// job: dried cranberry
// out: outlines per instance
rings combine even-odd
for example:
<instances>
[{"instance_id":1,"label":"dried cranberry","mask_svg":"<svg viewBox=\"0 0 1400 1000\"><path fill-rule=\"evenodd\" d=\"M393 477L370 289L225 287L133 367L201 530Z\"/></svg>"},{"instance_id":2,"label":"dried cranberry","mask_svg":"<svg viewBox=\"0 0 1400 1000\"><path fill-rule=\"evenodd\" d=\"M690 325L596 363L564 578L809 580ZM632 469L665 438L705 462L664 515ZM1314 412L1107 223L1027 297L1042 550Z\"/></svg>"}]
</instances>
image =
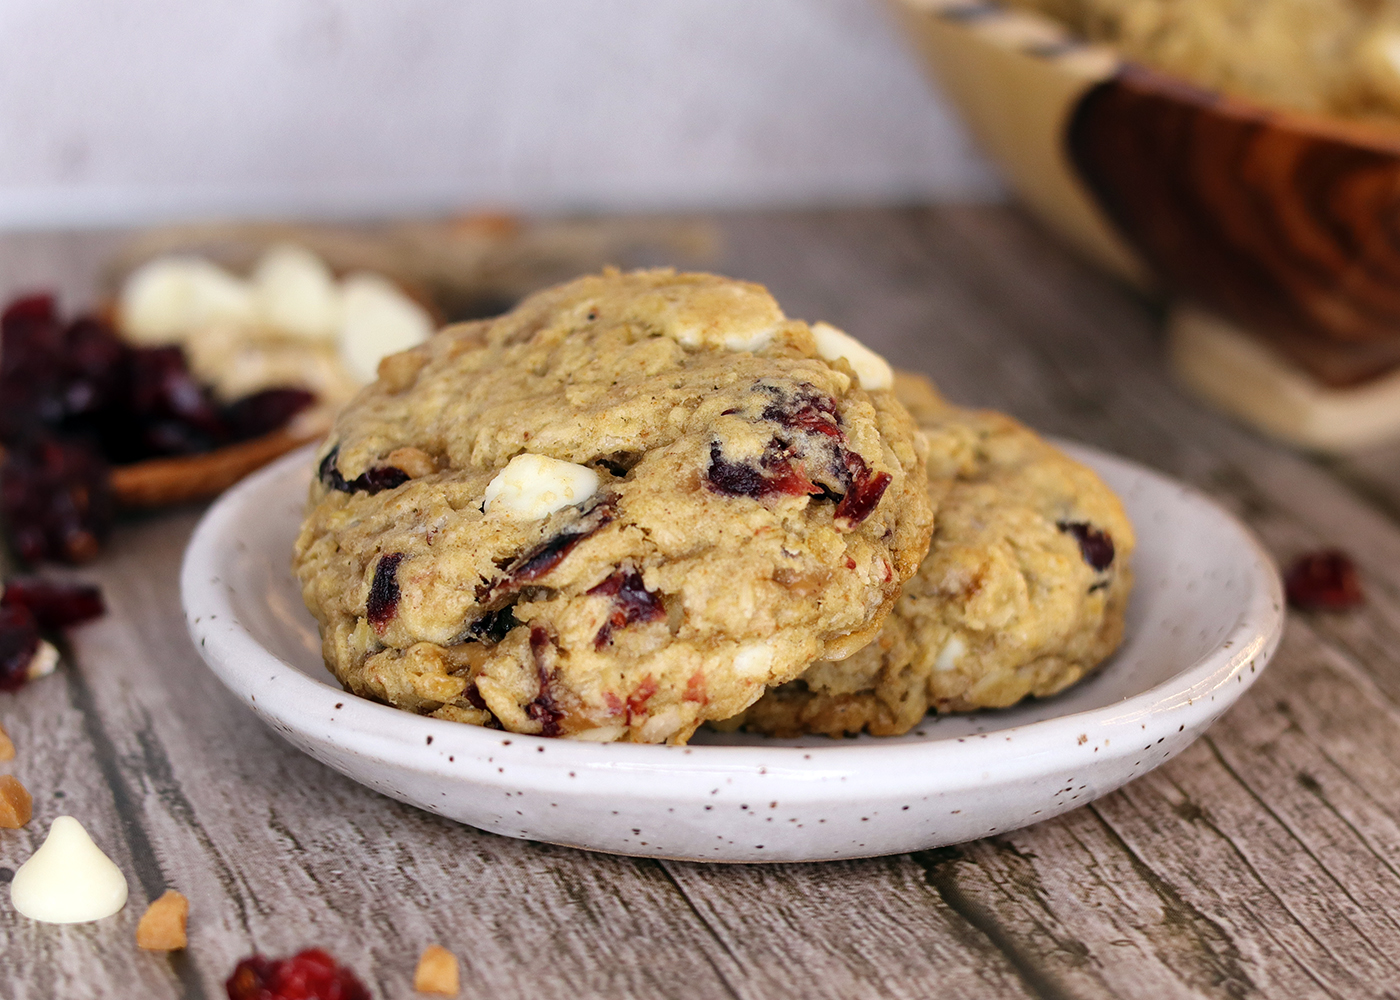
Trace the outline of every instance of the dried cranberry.
<instances>
[{"instance_id":1,"label":"dried cranberry","mask_svg":"<svg viewBox=\"0 0 1400 1000\"><path fill-rule=\"evenodd\" d=\"M891 475L883 472L872 476L865 460L859 454L842 448L843 467L847 481L847 490L838 502L832 517L839 530L849 530L866 519L879 503L892 479Z\"/></svg>"},{"instance_id":2,"label":"dried cranberry","mask_svg":"<svg viewBox=\"0 0 1400 1000\"><path fill-rule=\"evenodd\" d=\"M6 453L4 466L0 466L0 511L17 554L28 563L46 559L82 563L94 557L108 532L115 512L107 465L95 448L81 441L42 437L13 447Z\"/></svg>"},{"instance_id":3,"label":"dried cranberry","mask_svg":"<svg viewBox=\"0 0 1400 1000\"><path fill-rule=\"evenodd\" d=\"M488 612L470 624L467 630L470 639L483 643L494 644L499 643L512 630L520 624L513 614L513 606L507 606Z\"/></svg>"},{"instance_id":4,"label":"dried cranberry","mask_svg":"<svg viewBox=\"0 0 1400 1000\"><path fill-rule=\"evenodd\" d=\"M1113 540L1109 533L1098 529L1086 522L1058 522L1057 526L1060 531L1073 535L1078 542L1082 558L1094 570L1101 572L1107 569L1114 561L1115 551Z\"/></svg>"},{"instance_id":5,"label":"dried cranberry","mask_svg":"<svg viewBox=\"0 0 1400 1000\"><path fill-rule=\"evenodd\" d=\"M1358 606L1364 602L1358 571L1350 557L1340 550L1329 549L1307 553L1298 557L1290 566L1285 576L1285 591L1290 604L1303 609L1341 610Z\"/></svg>"},{"instance_id":6,"label":"dried cranberry","mask_svg":"<svg viewBox=\"0 0 1400 1000\"><path fill-rule=\"evenodd\" d=\"M614 520L610 497L604 497L592 508L586 511L577 523L517 558L505 568L501 580L493 590L509 591L542 578L563 560L576 545Z\"/></svg>"},{"instance_id":7,"label":"dried cranberry","mask_svg":"<svg viewBox=\"0 0 1400 1000\"><path fill-rule=\"evenodd\" d=\"M766 481L761 471L745 463L729 461L723 457L722 449L719 441L713 441L710 448L711 461L706 473L706 480L712 490L723 494L757 499L764 495Z\"/></svg>"},{"instance_id":8,"label":"dried cranberry","mask_svg":"<svg viewBox=\"0 0 1400 1000\"><path fill-rule=\"evenodd\" d=\"M595 637L594 648L601 648L611 642L614 631L632 624L657 621L666 618L666 611L658 595L646 589L641 576L635 569L629 567L619 569L586 593L590 595L611 596L614 607Z\"/></svg>"},{"instance_id":9,"label":"dried cranberry","mask_svg":"<svg viewBox=\"0 0 1400 1000\"><path fill-rule=\"evenodd\" d=\"M762 418L776 422L783 426L801 430L808 433L817 433L844 440L844 435L839 426L836 402L810 385L803 384L795 393L789 394L773 386L760 386L778 397L776 401L768 405L761 413Z\"/></svg>"},{"instance_id":10,"label":"dried cranberry","mask_svg":"<svg viewBox=\"0 0 1400 1000\"><path fill-rule=\"evenodd\" d=\"M318 468L318 477L322 484L330 489L345 492L351 492L347 482L337 468L338 456L338 446L336 446L323 458Z\"/></svg>"},{"instance_id":11,"label":"dried cranberry","mask_svg":"<svg viewBox=\"0 0 1400 1000\"><path fill-rule=\"evenodd\" d=\"M464 691L462 697L473 707L479 710L486 711L490 711L480 692L474 679Z\"/></svg>"},{"instance_id":12,"label":"dried cranberry","mask_svg":"<svg viewBox=\"0 0 1400 1000\"><path fill-rule=\"evenodd\" d=\"M15 299L0 316L0 374L8 375L23 371L31 373L62 352L62 331L58 321L53 296L46 294L36 294Z\"/></svg>"},{"instance_id":13,"label":"dried cranberry","mask_svg":"<svg viewBox=\"0 0 1400 1000\"><path fill-rule=\"evenodd\" d=\"M396 488L409 480L408 474L399 468L391 466L378 466L368 470L351 483L352 488L374 494L382 491Z\"/></svg>"},{"instance_id":14,"label":"dried cranberry","mask_svg":"<svg viewBox=\"0 0 1400 1000\"><path fill-rule=\"evenodd\" d=\"M847 448L836 401L807 383L793 389L761 383L754 388L772 397L759 416L797 434L773 436L756 469L752 464L725 459L719 442L712 443L706 481L710 489L724 494L758 499L776 494L819 496L838 505L833 517L838 528L847 531L867 518L879 503L892 479L887 472L872 475L863 457Z\"/></svg>"},{"instance_id":15,"label":"dried cranberry","mask_svg":"<svg viewBox=\"0 0 1400 1000\"><path fill-rule=\"evenodd\" d=\"M363 492L373 495L384 490L396 488L409 480L408 474L394 466L381 466L370 469L353 480L347 481L338 470L338 446L324 457L318 468L318 476L321 482L330 489L348 493Z\"/></svg>"},{"instance_id":16,"label":"dried cranberry","mask_svg":"<svg viewBox=\"0 0 1400 1000\"><path fill-rule=\"evenodd\" d=\"M225 985L229 1000L371 1000L367 989L351 971L338 964L322 949L307 949L289 958L270 960L256 954L239 962Z\"/></svg>"},{"instance_id":17,"label":"dried cranberry","mask_svg":"<svg viewBox=\"0 0 1400 1000\"><path fill-rule=\"evenodd\" d=\"M658 683L655 678L649 674L628 697L626 704L629 724L634 717L645 715L650 698L658 691Z\"/></svg>"},{"instance_id":18,"label":"dried cranberry","mask_svg":"<svg viewBox=\"0 0 1400 1000\"><path fill-rule=\"evenodd\" d=\"M146 424L133 436L126 439L134 445L129 452L124 448L119 454L133 461L148 457L191 455L206 452L218 446L218 439L197 427L178 420L156 420Z\"/></svg>"},{"instance_id":19,"label":"dried cranberry","mask_svg":"<svg viewBox=\"0 0 1400 1000\"><path fill-rule=\"evenodd\" d=\"M400 589L397 578L397 569L404 557L404 553L391 553L382 556L375 570L367 601L367 619L376 633L382 635L395 615L400 597Z\"/></svg>"},{"instance_id":20,"label":"dried cranberry","mask_svg":"<svg viewBox=\"0 0 1400 1000\"><path fill-rule=\"evenodd\" d=\"M19 299L12 303L0 318L0 434L8 443L43 426L59 424L65 414L64 394L65 370L62 331L57 321L51 296L39 295Z\"/></svg>"},{"instance_id":21,"label":"dried cranberry","mask_svg":"<svg viewBox=\"0 0 1400 1000\"><path fill-rule=\"evenodd\" d=\"M0 606L0 690L15 691L27 681L27 670L39 645L40 639L38 623L27 608L18 605Z\"/></svg>"},{"instance_id":22,"label":"dried cranberry","mask_svg":"<svg viewBox=\"0 0 1400 1000\"><path fill-rule=\"evenodd\" d=\"M743 496L758 499L776 494L796 496L822 494L824 489L816 485L794 461L795 449L787 442L775 437L770 442L760 460L761 469L742 462L733 462L725 459L719 442L712 442L710 451L711 461L706 473L707 481L711 489L722 494Z\"/></svg>"},{"instance_id":23,"label":"dried cranberry","mask_svg":"<svg viewBox=\"0 0 1400 1000\"><path fill-rule=\"evenodd\" d=\"M291 418L311 405L315 400L315 395L306 390L289 388L272 388L243 397L226 407L224 415L234 440L244 440L262 436L285 426Z\"/></svg>"},{"instance_id":24,"label":"dried cranberry","mask_svg":"<svg viewBox=\"0 0 1400 1000\"><path fill-rule=\"evenodd\" d=\"M130 349L124 345L109 326L92 318L80 318L68 326L64 350L67 373L67 383L64 390L64 407L68 421L89 417L96 418L105 411L119 404L125 389L124 363Z\"/></svg>"},{"instance_id":25,"label":"dried cranberry","mask_svg":"<svg viewBox=\"0 0 1400 1000\"><path fill-rule=\"evenodd\" d=\"M554 643L547 630L541 626L532 626L530 634L530 648L535 659L539 686L539 694L526 708L526 715L541 723L541 735L548 737L558 736L562 730L560 722L565 713L554 696L551 683L554 672Z\"/></svg>"},{"instance_id":26,"label":"dried cranberry","mask_svg":"<svg viewBox=\"0 0 1400 1000\"><path fill-rule=\"evenodd\" d=\"M106 612L100 589L94 585L48 580L32 576L12 577L5 582L0 597L0 607L23 607L33 615L41 628L49 630L63 629L101 616Z\"/></svg>"},{"instance_id":27,"label":"dried cranberry","mask_svg":"<svg viewBox=\"0 0 1400 1000\"><path fill-rule=\"evenodd\" d=\"M217 438L227 436L227 425L207 389L200 385L189 370L182 349L173 346L135 349L129 356L130 377L129 404L133 413L149 419L174 418Z\"/></svg>"}]
</instances>

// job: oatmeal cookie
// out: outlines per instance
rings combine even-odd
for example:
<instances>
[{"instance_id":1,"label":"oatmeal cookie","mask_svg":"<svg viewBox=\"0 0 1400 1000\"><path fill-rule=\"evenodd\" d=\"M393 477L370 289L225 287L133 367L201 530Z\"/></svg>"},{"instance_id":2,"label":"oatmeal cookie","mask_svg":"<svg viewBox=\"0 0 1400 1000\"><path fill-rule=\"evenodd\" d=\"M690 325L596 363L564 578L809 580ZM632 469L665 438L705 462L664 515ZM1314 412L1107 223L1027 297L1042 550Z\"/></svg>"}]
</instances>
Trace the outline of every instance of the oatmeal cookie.
<instances>
[{"instance_id":1,"label":"oatmeal cookie","mask_svg":"<svg viewBox=\"0 0 1400 1000\"><path fill-rule=\"evenodd\" d=\"M307 605L320 622L325 662L349 690L419 713L535 734L605 741L684 742L703 720L730 717L819 658L845 657L871 640L926 550L932 515L914 423L892 393L889 365L832 327L787 319L763 287L709 275L658 270L587 277L534 295L502 318L447 328L421 347L384 360L379 379L344 411L321 454L294 560Z\"/></svg>"},{"instance_id":2,"label":"oatmeal cookie","mask_svg":"<svg viewBox=\"0 0 1400 1000\"><path fill-rule=\"evenodd\" d=\"M965 410L940 403L927 384L899 385L930 443L929 482L937 513L931 550L874 642L841 662L817 662L798 679L768 693L739 719L747 729L787 737L808 733L896 735L910 730L931 709L948 712L1010 706L1026 697L1052 695L1086 676L1119 645L1130 585L1134 532L1117 498L1096 476L1012 419L999 413Z\"/></svg>"}]
</instances>

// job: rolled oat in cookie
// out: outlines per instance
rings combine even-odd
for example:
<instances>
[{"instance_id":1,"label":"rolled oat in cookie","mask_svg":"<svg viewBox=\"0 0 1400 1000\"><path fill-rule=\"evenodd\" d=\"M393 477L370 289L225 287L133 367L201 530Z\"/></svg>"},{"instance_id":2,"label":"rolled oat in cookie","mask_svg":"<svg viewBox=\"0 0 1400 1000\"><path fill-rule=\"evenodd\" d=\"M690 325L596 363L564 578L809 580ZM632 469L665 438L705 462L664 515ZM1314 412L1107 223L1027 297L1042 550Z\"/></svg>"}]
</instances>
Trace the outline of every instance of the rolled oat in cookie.
<instances>
[{"instance_id":1,"label":"rolled oat in cookie","mask_svg":"<svg viewBox=\"0 0 1400 1000\"><path fill-rule=\"evenodd\" d=\"M929 552L875 641L842 662L817 662L798 679L771 691L730 725L784 737L813 733L895 735L912 729L931 708L941 712L1007 707L1028 696L1050 696L1087 676L1116 648L1121 638L1132 575L1133 530L1118 499L1095 474L1014 420L998 413L960 409L943 402L924 379L900 374L895 391L917 417L929 445L929 490L938 513Z\"/></svg>"},{"instance_id":2,"label":"rolled oat in cookie","mask_svg":"<svg viewBox=\"0 0 1400 1000\"><path fill-rule=\"evenodd\" d=\"M914 425L891 391L878 359L827 333L825 355L807 324L787 318L763 287L711 275L655 270L591 276L536 294L501 318L447 328L420 348L385 359L378 380L345 409L321 454L294 560L307 604L320 622L326 663L349 690L419 713L526 733L600 741L685 742L702 721L730 717L819 658L843 658L870 641L926 550L932 514Z\"/></svg>"}]
</instances>

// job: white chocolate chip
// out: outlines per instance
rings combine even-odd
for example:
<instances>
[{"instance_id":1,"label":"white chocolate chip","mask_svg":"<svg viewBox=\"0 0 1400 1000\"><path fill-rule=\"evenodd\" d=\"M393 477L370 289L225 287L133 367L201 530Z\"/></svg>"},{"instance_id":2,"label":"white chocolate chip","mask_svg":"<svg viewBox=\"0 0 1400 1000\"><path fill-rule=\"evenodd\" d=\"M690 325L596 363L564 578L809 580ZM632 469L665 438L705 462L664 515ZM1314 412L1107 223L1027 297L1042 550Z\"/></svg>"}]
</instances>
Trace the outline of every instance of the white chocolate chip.
<instances>
[{"instance_id":1,"label":"white chocolate chip","mask_svg":"<svg viewBox=\"0 0 1400 1000\"><path fill-rule=\"evenodd\" d=\"M599 478L596 472L584 466L539 455L523 454L515 457L489 483L485 492L485 508L486 512L501 511L524 519L538 519L565 507L580 503L592 495L599 487Z\"/></svg>"},{"instance_id":2,"label":"white chocolate chip","mask_svg":"<svg viewBox=\"0 0 1400 1000\"><path fill-rule=\"evenodd\" d=\"M854 338L835 327L823 322L817 322L811 326L819 356L829 361L844 357L858 376L862 388L867 390L892 388L893 380L893 370L887 361Z\"/></svg>"},{"instance_id":3,"label":"white chocolate chip","mask_svg":"<svg viewBox=\"0 0 1400 1000\"><path fill-rule=\"evenodd\" d=\"M80 823L71 816L59 816L53 822L44 843L14 874L10 892L12 904L22 915L37 921L59 924L88 922L102 919L118 912L126 903L128 891L126 880L119 868L97 847Z\"/></svg>"},{"instance_id":4,"label":"white chocolate chip","mask_svg":"<svg viewBox=\"0 0 1400 1000\"><path fill-rule=\"evenodd\" d=\"M777 326L770 326L758 329L738 330L728 330L719 334L710 327L700 325L686 326L679 324L670 331L677 341L686 347L693 348L704 347L714 339L726 350L741 352L757 352L770 344L777 330Z\"/></svg>"},{"instance_id":5,"label":"white chocolate chip","mask_svg":"<svg viewBox=\"0 0 1400 1000\"><path fill-rule=\"evenodd\" d=\"M940 651L935 661L934 667L935 671L946 672L955 669L967 651L966 644L960 636L955 635L948 639Z\"/></svg>"},{"instance_id":6,"label":"white chocolate chip","mask_svg":"<svg viewBox=\"0 0 1400 1000\"><path fill-rule=\"evenodd\" d=\"M163 344L179 342L201 329L218 325L249 326L256 317L250 285L210 262L199 257L167 256L150 261L128 276L118 296L118 325L127 338L139 344Z\"/></svg>"},{"instance_id":7,"label":"white chocolate chip","mask_svg":"<svg viewBox=\"0 0 1400 1000\"><path fill-rule=\"evenodd\" d=\"M662 742L680 729L685 723L685 716L680 706L671 706L656 715L649 718L642 726L639 733L640 741L646 743L655 743Z\"/></svg>"},{"instance_id":8,"label":"white chocolate chip","mask_svg":"<svg viewBox=\"0 0 1400 1000\"><path fill-rule=\"evenodd\" d=\"M256 265L252 277L252 286L259 318L267 326L283 334L306 340L323 341L333 339L340 322L341 300L340 290L330 269L318 256L296 245L282 244L269 249Z\"/></svg>"},{"instance_id":9,"label":"white chocolate chip","mask_svg":"<svg viewBox=\"0 0 1400 1000\"><path fill-rule=\"evenodd\" d=\"M604 726L590 728L570 734L566 737L578 741L608 743L619 739L628 731L626 726Z\"/></svg>"},{"instance_id":10,"label":"white chocolate chip","mask_svg":"<svg viewBox=\"0 0 1400 1000\"><path fill-rule=\"evenodd\" d=\"M55 671L59 658L59 652L53 645L46 641L41 640L26 669L26 676L28 680L36 680L49 675Z\"/></svg>"},{"instance_id":11,"label":"white chocolate chip","mask_svg":"<svg viewBox=\"0 0 1400 1000\"><path fill-rule=\"evenodd\" d=\"M383 357L414 347L428 339L434 329L432 319L424 309L398 289L391 281L376 275L364 273L349 276L342 284L341 319L339 338L341 357L352 374L365 383L375 380L379 362Z\"/></svg>"},{"instance_id":12,"label":"white chocolate chip","mask_svg":"<svg viewBox=\"0 0 1400 1000\"><path fill-rule=\"evenodd\" d=\"M733 670L742 677L766 678L775 658L774 648L769 642L761 640L751 640L740 645L733 658Z\"/></svg>"}]
</instances>

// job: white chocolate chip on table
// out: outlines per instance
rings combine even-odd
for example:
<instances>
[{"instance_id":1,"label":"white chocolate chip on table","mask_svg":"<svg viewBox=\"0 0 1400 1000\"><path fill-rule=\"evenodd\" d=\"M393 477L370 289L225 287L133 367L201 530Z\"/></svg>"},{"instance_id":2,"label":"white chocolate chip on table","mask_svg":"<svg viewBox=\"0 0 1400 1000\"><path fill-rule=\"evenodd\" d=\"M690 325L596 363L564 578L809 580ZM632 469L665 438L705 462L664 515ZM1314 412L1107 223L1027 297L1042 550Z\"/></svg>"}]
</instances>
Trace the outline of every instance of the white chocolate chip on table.
<instances>
[{"instance_id":1,"label":"white chocolate chip on table","mask_svg":"<svg viewBox=\"0 0 1400 1000\"><path fill-rule=\"evenodd\" d=\"M35 680L48 676L54 672L59 660L59 653L56 647L47 641L41 639L26 669L26 676L28 680Z\"/></svg>"},{"instance_id":2,"label":"white chocolate chip on table","mask_svg":"<svg viewBox=\"0 0 1400 1000\"><path fill-rule=\"evenodd\" d=\"M11 903L22 915L41 922L62 924L96 921L117 913L126 903L128 891L125 876L93 841L79 821L69 816L59 816L53 822L44 843L15 873L10 888Z\"/></svg>"}]
</instances>

